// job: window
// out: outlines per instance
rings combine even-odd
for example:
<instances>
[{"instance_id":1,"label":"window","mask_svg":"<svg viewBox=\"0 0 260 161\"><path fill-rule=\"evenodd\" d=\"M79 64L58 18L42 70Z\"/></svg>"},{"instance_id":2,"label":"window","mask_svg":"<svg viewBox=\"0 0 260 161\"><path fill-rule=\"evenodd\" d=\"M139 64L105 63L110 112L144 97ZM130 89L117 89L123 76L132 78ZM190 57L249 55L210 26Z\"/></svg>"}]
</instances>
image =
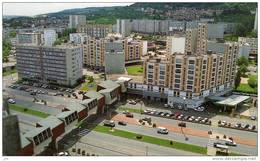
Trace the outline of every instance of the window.
<instances>
[{"instance_id":1,"label":"window","mask_svg":"<svg viewBox=\"0 0 260 161\"><path fill-rule=\"evenodd\" d=\"M193 60L189 60L189 64L195 64L195 61Z\"/></svg>"},{"instance_id":2,"label":"window","mask_svg":"<svg viewBox=\"0 0 260 161\"><path fill-rule=\"evenodd\" d=\"M180 88L180 85L179 84L175 84L174 88L175 87L176 88Z\"/></svg>"},{"instance_id":3,"label":"window","mask_svg":"<svg viewBox=\"0 0 260 161\"><path fill-rule=\"evenodd\" d=\"M181 73L181 69L177 69L176 68L175 73Z\"/></svg>"},{"instance_id":4,"label":"window","mask_svg":"<svg viewBox=\"0 0 260 161\"><path fill-rule=\"evenodd\" d=\"M175 83L180 83L180 79L175 79Z\"/></svg>"},{"instance_id":5,"label":"window","mask_svg":"<svg viewBox=\"0 0 260 161\"><path fill-rule=\"evenodd\" d=\"M182 63L182 60L180 59L176 59L176 63Z\"/></svg>"},{"instance_id":6,"label":"window","mask_svg":"<svg viewBox=\"0 0 260 161\"><path fill-rule=\"evenodd\" d=\"M176 64L176 68L181 68L181 65L180 64Z\"/></svg>"},{"instance_id":7,"label":"window","mask_svg":"<svg viewBox=\"0 0 260 161\"><path fill-rule=\"evenodd\" d=\"M35 145L38 145L39 143L38 137L37 136L33 137L33 138Z\"/></svg>"}]
</instances>

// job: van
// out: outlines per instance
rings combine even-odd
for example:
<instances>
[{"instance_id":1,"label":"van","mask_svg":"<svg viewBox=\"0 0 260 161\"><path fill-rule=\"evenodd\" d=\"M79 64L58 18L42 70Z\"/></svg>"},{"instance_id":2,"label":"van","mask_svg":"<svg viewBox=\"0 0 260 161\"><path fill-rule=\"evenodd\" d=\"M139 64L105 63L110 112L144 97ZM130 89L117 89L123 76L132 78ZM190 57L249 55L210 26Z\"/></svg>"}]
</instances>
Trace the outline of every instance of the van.
<instances>
[{"instance_id":1,"label":"van","mask_svg":"<svg viewBox=\"0 0 260 161\"><path fill-rule=\"evenodd\" d=\"M157 132L157 133L164 134L168 134L168 132L167 128L162 127L158 127Z\"/></svg>"}]
</instances>

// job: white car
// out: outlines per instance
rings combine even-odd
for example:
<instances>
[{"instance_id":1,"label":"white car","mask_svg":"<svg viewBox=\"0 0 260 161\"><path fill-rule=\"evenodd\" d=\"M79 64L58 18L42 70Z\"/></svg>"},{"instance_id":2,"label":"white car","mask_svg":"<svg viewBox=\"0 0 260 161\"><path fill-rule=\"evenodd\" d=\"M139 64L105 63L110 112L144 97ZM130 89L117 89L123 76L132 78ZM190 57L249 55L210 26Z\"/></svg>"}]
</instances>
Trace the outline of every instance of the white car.
<instances>
[{"instance_id":1,"label":"white car","mask_svg":"<svg viewBox=\"0 0 260 161\"><path fill-rule=\"evenodd\" d=\"M158 127L157 133L164 134L168 134L168 132L167 128L163 127Z\"/></svg>"},{"instance_id":2,"label":"white car","mask_svg":"<svg viewBox=\"0 0 260 161\"><path fill-rule=\"evenodd\" d=\"M164 104L164 107L167 108L168 108L168 104Z\"/></svg>"},{"instance_id":3,"label":"white car","mask_svg":"<svg viewBox=\"0 0 260 161\"><path fill-rule=\"evenodd\" d=\"M16 103L14 99L8 99L8 103L13 104L15 104Z\"/></svg>"},{"instance_id":4,"label":"white car","mask_svg":"<svg viewBox=\"0 0 260 161\"><path fill-rule=\"evenodd\" d=\"M68 152L61 152L56 155L60 156L70 156Z\"/></svg>"}]
</instances>

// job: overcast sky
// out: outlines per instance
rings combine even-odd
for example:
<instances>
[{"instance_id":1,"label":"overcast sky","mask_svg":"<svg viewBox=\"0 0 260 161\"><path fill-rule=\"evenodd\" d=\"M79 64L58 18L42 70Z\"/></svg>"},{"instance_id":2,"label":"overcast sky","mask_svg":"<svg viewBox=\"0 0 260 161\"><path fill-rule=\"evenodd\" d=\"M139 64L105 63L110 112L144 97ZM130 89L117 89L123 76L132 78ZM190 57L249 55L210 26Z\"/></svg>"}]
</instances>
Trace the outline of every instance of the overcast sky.
<instances>
[{"instance_id":1,"label":"overcast sky","mask_svg":"<svg viewBox=\"0 0 260 161\"><path fill-rule=\"evenodd\" d=\"M35 15L48 13L61 11L65 9L81 8L92 7L114 6L124 6L134 4L132 3L4 3L3 6L3 15L10 15L29 16L35 16Z\"/></svg>"}]
</instances>

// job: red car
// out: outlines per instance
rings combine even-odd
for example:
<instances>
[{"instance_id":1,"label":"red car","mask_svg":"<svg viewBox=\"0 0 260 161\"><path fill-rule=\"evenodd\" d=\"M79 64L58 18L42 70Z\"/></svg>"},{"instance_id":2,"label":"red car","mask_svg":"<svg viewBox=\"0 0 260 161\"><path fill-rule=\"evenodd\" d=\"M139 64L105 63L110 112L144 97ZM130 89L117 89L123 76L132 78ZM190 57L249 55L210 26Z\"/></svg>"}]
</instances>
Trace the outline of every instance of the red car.
<instances>
[{"instance_id":1,"label":"red car","mask_svg":"<svg viewBox=\"0 0 260 161\"><path fill-rule=\"evenodd\" d=\"M126 116L127 117L133 118L134 117L132 113L127 113Z\"/></svg>"}]
</instances>

